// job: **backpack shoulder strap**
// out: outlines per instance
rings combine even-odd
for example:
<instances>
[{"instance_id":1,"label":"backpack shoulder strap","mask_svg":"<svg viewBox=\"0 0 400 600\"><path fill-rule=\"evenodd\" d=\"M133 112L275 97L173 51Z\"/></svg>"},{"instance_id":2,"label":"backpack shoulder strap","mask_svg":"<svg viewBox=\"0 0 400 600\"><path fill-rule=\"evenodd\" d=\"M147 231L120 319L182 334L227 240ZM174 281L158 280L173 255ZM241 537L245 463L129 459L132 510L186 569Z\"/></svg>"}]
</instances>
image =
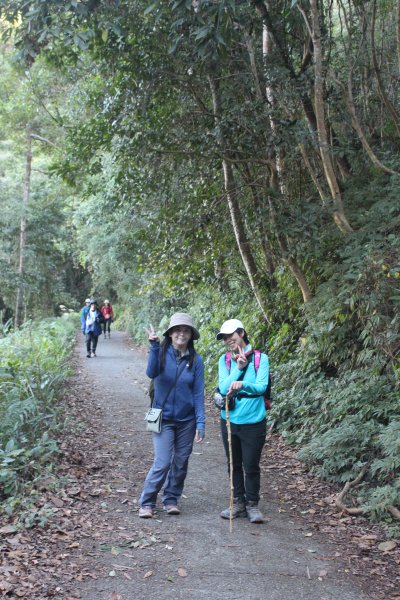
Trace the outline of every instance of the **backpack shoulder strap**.
<instances>
[{"instance_id":1,"label":"backpack shoulder strap","mask_svg":"<svg viewBox=\"0 0 400 600\"><path fill-rule=\"evenodd\" d=\"M225 365L227 369L228 373L230 373L231 367L231 353L229 352L228 351L225 355Z\"/></svg>"}]
</instances>

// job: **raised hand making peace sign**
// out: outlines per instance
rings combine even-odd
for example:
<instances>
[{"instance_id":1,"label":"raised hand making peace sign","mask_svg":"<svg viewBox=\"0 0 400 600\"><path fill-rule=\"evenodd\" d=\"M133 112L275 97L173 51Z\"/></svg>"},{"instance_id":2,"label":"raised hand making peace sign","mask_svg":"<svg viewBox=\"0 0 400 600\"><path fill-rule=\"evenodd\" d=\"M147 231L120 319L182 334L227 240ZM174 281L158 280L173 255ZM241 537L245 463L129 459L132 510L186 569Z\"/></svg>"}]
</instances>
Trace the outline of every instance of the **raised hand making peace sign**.
<instances>
[{"instance_id":1,"label":"raised hand making peace sign","mask_svg":"<svg viewBox=\"0 0 400 600\"><path fill-rule=\"evenodd\" d=\"M236 361L239 369L242 370L248 365L248 360L246 356L243 348L239 346L238 349Z\"/></svg>"},{"instance_id":2,"label":"raised hand making peace sign","mask_svg":"<svg viewBox=\"0 0 400 600\"><path fill-rule=\"evenodd\" d=\"M160 339L155 330L153 326L150 323L149 328L145 328L146 332L147 332L149 341L159 341Z\"/></svg>"}]
</instances>

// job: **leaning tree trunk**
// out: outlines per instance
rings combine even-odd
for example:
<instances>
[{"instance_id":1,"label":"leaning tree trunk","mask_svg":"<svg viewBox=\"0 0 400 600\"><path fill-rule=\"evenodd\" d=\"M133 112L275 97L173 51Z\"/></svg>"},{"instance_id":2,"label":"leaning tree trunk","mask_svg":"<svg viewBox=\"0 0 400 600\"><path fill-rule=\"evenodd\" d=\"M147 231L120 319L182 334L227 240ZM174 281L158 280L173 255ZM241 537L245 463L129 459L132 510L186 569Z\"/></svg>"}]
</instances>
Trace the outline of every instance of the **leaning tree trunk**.
<instances>
[{"instance_id":1,"label":"leaning tree trunk","mask_svg":"<svg viewBox=\"0 0 400 600\"><path fill-rule=\"evenodd\" d=\"M259 279L257 266L251 250L250 240L247 237L240 210L232 165L225 148L225 139L221 122L221 104L219 92L215 78L209 74L208 79L212 97L214 118L218 126L219 136L219 143L223 158L222 162L224 178L224 186L234 233L238 249L244 265L250 284L251 288L262 313L264 318L268 319L266 310L258 284Z\"/></svg>"},{"instance_id":2,"label":"leaning tree trunk","mask_svg":"<svg viewBox=\"0 0 400 600\"><path fill-rule=\"evenodd\" d=\"M18 284L16 300L15 315L14 323L15 327L19 327L23 321L24 287L23 279L25 270L26 227L26 214L30 196L31 176L32 154L32 140L31 133L28 129L26 141L25 168L25 172L23 194L22 212L20 224L19 256L18 277Z\"/></svg>"},{"instance_id":3,"label":"leaning tree trunk","mask_svg":"<svg viewBox=\"0 0 400 600\"><path fill-rule=\"evenodd\" d=\"M330 148L326 124L326 120L324 96L324 85L323 52L321 38L321 30L319 20L318 0L310 0L311 14L311 24L310 33L312 38L314 53L314 69L315 75L314 94L315 112L317 124L319 149L326 180L332 197L334 209L333 216L335 222L341 231L345 233L351 233L353 230L348 221L345 215L341 193L339 185L333 165L329 149Z\"/></svg>"},{"instance_id":4,"label":"leaning tree trunk","mask_svg":"<svg viewBox=\"0 0 400 600\"><path fill-rule=\"evenodd\" d=\"M295 278L299 286L302 293L304 303L308 303L312 298L313 294L308 284L305 276L300 267L288 251L287 245L276 218L276 211L271 197L269 197L271 219L274 224L275 233L283 258L292 274ZM275 168L276 178L271 177L271 181L273 186L277 185L283 199L288 197L287 190L284 181L284 174L283 172L284 166L282 154L277 144L275 144ZM271 52L271 48L273 41L267 26L264 22L263 29L263 56L265 64L268 57ZM275 96L272 86L266 85L266 96L272 109L275 105ZM270 125L273 136L276 137L277 127L271 112L270 113Z\"/></svg>"}]
</instances>

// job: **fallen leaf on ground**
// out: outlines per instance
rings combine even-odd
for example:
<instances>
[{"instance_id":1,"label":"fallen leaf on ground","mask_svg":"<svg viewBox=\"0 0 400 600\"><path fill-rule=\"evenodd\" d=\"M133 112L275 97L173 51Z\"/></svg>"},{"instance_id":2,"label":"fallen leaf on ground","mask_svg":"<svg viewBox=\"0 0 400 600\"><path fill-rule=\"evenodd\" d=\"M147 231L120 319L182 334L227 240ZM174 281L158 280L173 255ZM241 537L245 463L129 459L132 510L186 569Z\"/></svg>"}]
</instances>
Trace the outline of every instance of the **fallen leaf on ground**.
<instances>
[{"instance_id":1,"label":"fallen leaf on ground","mask_svg":"<svg viewBox=\"0 0 400 600\"><path fill-rule=\"evenodd\" d=\"M187 571L183 568L178 568L178 572L177 570L179 576L182 577L187 577Z\"/></svg>"},{"instance_id":2,"label":"fallen leaf on ground","mask_svg":"<svg viewBox=\"0 0 400 600\"><path fill-rule=\"evenodd\" d=\"M4 534L5 535L14 533L17 531L17 527L13 525L7 525L1 528L0 529L0 534Z\"/></svg>"},{"instance_id":3,"label":"fallen leaf on ground","mask_svg":"<svg viewBox=\"0 0 400 600\"><path fill-rule=\"evenodd\" d=\"M326 577L327 573L327 571L326 570L323 570L319 571L319 576L318 574L319 578L323 579L322 578Z\"/></svg>"},{"instance_id":4,"label":"fallen leaf on ground","mask_svg":"<svg viewBox=\"0 0 400 600\"><path fill-rule=\"evenodd\" d=\"M390 551L396 548L397 546L397 542L393 540L389 541L383 542L378 545L378 549L384 552Z\"/></svg>"},{"instance_id":5,"label":"fallen leaf on ground","mask_svg":"<svg viewBox=\"0 0 400 600\"><path fill-rule=\"evenodd\" d=\"M143 579L144 578L147 578L152 576L153 575L153 571L147 571L144 575Z\"/></svg>"},{"instance_id":6,"label":"fallen leaf on ground","mask_svg":"<svg viewBox=\"0 0 400 600\"><path fill-rule=\"evenodd\" d=\"M116 572L117 571L113 570L109 572L109 576L111 577L115 577L116 576Z\"/></svg>"},{"instance_id":7,"label":"fallen leaf on ground","mask_svg":"<svg viewBox=\"0 0 400 600\"><path fill-rule=\"evenodd\" d=\"M121 596L114 591L113 593L112 591L109 597L109 600L121 600Z\"/></svg>"}]
</instances>

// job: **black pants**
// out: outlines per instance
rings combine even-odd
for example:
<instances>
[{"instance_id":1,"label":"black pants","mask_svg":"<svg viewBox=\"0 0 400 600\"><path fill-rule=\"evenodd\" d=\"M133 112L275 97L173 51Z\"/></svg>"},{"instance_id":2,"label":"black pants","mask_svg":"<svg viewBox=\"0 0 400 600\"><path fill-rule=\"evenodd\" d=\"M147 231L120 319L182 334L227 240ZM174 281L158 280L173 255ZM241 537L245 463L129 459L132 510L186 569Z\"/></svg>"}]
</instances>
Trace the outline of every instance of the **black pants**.
<instances>
[{"instance_id":1,"label":"black pants","mask_svg":"<svg viewBox=\"0 0 400 600\"><path fill-rule=\"evenodd\" d=\"M266 419L258 423L252 424L239 425L231 423L233 466L233 478L234 494L235 498L242 499L246 501L259 502L260 478L260 469L259 465L262 451L265 442L266 434ZM222 438L228 462L228 473L229 471L229 453L227 427L225 419L221 419L221 428Z\"/></svg>"},{"instance_id":2,"label":"black pants","mask_svg":"<svg viewBox=\"0 0 400 600\"><path fill-rule=\"evenodd\" d=\"M103 333L106 334L106 332L110 333L112 319L111 318L109 319L105 319L104 323L103 324Z\"/></svg>"},{"instance_id":3,"label":"black pants","mask_svg":"<svg viewBox=\"0 0 400 600\"><path fill-rule=\"evenodd\" d=\"M87 353L89 354L91 351L95 353L96 349L98 341L98 336L95 336L93 332L89 332L87 333L86 334L86 341Z\"/></svg>"}]
</instances>

